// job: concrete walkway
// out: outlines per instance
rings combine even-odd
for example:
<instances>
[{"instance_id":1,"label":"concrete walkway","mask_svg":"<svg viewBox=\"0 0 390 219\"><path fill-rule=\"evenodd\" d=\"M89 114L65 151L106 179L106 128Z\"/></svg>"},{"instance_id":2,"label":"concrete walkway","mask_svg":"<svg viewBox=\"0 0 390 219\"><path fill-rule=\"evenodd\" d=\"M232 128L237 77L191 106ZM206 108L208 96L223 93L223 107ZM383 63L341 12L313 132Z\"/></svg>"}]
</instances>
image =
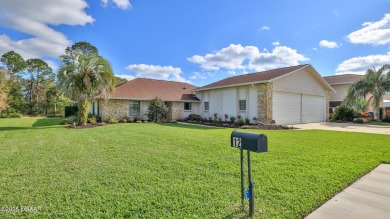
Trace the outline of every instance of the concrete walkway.
<instances>
[{"instance_id":1,"label":"concrete walkway","mask_svg":"<svg viewBox=\"0 0 390 219\"><path fill-rule=\"evenodd\" d=\"M381 134L385 134L390 135L390 126L367 125L365 124L347 123L343 123L324 122L320 123L316 123L300 124L293 125L294 128L298 128L304 130L311 130L315 129L320 130L331 130L338 131L357 132L368 133Z\"/></svg>"},{"instance_id":2,"label":"concrete walkway","mask_svg":"<svg viewBox=\"0 0 390 219\"><path fill-rule=\"evenodd\" d=\"M330 219L328 218L337 219L390 219L390 164L381 164L371 172L364 176L353 184L337 195L306 217L306 219Z\"/></svg>"}]
</instances>

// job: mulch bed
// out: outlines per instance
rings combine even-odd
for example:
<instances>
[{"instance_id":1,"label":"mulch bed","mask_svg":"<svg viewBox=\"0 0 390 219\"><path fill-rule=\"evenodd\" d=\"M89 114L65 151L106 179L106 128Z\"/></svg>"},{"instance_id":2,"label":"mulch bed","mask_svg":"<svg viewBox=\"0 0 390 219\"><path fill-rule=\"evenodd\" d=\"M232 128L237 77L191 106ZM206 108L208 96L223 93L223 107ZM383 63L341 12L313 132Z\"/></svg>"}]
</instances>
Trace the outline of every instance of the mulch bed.
<instances>
[{"instance_id":1,"label":"mulch bed","mask_svg":"<svg viewBox=\"0 0 390 219\"><path fill-rule=\"evenodd\" d=\"M71 125L66 126L66 128L77 129L93 128L100 126L106 125L106 123L99 123L91 124L93 123L88 123L84 126L79 125L75 125L75 126L71 124Z\"/></svg>"},{"instance_id":2,"label":"mulch bed","mask_svg":"<svg viewBox=\"0 0 390 219\"><path fill-rule=\"evenodd\" d=\"M185 120L179 122L191 124L196 124L209 126L220 127L233 128L248 129L252 129L271 130L282 130L295 129L294 127L290 126L281 125L269 124L249 124L241 126L236 123L226 122L220 121L222 122L216 121L197 121Z\"/></svg>"}]
</instances>

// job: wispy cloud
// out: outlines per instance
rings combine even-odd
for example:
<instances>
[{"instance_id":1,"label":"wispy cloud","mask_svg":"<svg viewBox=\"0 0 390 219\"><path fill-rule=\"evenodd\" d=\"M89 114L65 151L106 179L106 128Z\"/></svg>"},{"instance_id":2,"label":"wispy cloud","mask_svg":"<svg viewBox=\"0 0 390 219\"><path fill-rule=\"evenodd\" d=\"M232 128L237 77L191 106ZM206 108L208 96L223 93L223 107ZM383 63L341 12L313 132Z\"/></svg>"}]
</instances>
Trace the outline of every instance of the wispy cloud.
<instances>
[{"instance_id":1,"label":"wispy cloud","mask_svg":"<svg viewBox=\"0 0 390 219\"><path fill-rule=\"evenodd\" d=\"M383 18L379 21L373 22L366 22L362 24L363 28L353 32L348 35L347 34L347 38L351 43L358 44L365 44L382 45L390 43L390 14L385 14Z\"/></svg>"},{"instance_id":2,"label":"wispy cloud","mask_svg":"<svg viewBox=\"0 0 390 219\"><path fill-rule=\"evenodd\" d=\"M336 74L365 74L366 70L373 67L373 66L377 68L381 67L381 66L389 63L390 57L390 52L386 53L388 54L377 55L373 55L357 57L352 58L344 61L340 64L338 66L336 70Z\"/></svg>"},{"instance_id":3,"label":"wispy cloud","mask_svg":"<svg viewBox=\"0 0 390 219\"><path fill-rule=\"evenodd\" d=\"M183 73L181 69L176 67L170 66L149 65L145 64L131 64L133 65L128 65L126 68L127 71L134 72L136 77L148 78L166 80L185 82L189 83L191 82L182 77Z\"/></svg>"},{"instance_id":4,"label":"wispy cloud","mask_svg":"<svg viewBox=\"0 0 390 219\"><path fill-rule=\"evenodd\" d=\"M239 44L232 44L212 54L207 54L203 56L199 55L195 55L187 59L189 61L200 65L201 68L208 71L217 71L221 69L236 71L252 71L254 70L259 71L286 66L297 65L301 62L309 60L308 58L291 48L284 46L277 46L270 52L266 51L260 52L258 48L254 46L242 46Z\"/></svg>"},{"instance_id":5,"label":"wispy cloud","mask_svg":"<svg viewBox=\"0 0 390 219\"><path fill-rule=\"evenodd\" d=\"M321 47L330 48L338 48L339 46L337 43L337 42L325 40L321 40L319 43L320 48Z\"/></svg>"},{"instance_id":6,"label":"wispy cloud","mask_svg":"<svg viewBox=\"0 0 390 219\"><path fill-rule=\"evenodd\" d=\"M265 31L271 30L270 29L270 27L266 25L265 25L261 27L260 30Z\"/></svg>"}]
</instances>

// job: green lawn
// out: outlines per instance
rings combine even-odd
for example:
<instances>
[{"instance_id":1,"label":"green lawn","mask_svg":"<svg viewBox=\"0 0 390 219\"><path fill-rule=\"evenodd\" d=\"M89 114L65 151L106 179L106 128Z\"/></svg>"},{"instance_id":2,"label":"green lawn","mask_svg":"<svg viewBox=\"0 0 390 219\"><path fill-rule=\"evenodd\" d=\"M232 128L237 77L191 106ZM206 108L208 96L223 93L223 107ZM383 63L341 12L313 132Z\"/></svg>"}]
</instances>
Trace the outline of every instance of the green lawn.
<instances>
[{"instance_id":1,"label":"green lawn","mask_svg":"<svg viewBox=\"0 0 390 219\"><path fill-rule=\"evenodd\" d=\"M365 124L372 125L386 126L390 126L390 122L381 122L369 121Z\"/></svg>"},{"instance_id":2,"label":"green lawn","mask_svg":"<svg viewBox=\"0 0 390 219\"><path fill-rule=\"evenodd\" d=\"M58 125L58 119L0 119L0 209L0 217L59 218L69 217L100 218L234 218L243 216L239 211L240 199L239 150L230 147L230 134L234 129L218 129L172 124L124 124L110 125L89 129L67 129ZM268 135L269 145L269 153L252 154L252 169L255 185L255 209L257 218L300 218L306 215L347 186L382 162L390 163L390 135L383 135L326 131L278 130L280 131L256 131ZM20 206L40 207L39 211L27 212L5 211L3 207L17 207Z\"/></svg>"}]
</instances>

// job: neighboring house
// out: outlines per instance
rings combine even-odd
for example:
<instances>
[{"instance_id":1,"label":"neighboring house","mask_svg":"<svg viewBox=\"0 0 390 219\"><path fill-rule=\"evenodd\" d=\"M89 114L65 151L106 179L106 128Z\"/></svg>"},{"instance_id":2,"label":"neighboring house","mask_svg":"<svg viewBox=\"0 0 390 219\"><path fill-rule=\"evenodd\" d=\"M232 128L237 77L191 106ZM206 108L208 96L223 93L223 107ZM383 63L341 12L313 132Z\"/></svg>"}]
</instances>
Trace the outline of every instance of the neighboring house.
<instances>
[{"instance_id":1,"label":"neighboring house","mask_svg":"<svg viewBox=\"0 0 390 219\"><path fill-rule=\"evenodd\" d=\"M364 78L364 75L348 74L342 74L344 75L339 75L329 76L323 77L332 87L336 92L331 95L329 105L330 109L329 109L331 113L333 113L335 108L340 105L344 99L347 95L349 87L355 82ZM374 110L372 102L373 101L369 99L373 96L369 94L365 97L368 102L367 112L373 112ZM384 107L388 99L390 100L390 96L384 95L383 101L380 105L380 107Z\"/></svg>"},{"instance_id":2,"label":"neighboring house","mask_svg":"<svg viewBox=\"0 0 390 219\"><path fill-rule=\"evenodd\" d=\"M107 120L110 116L114 116L117 119L121 119L131 117L139 117L146 119L146 115L150 101L157 97L161 98L165 103L169 111L166 116L168 120L174 120L186 117L191 113L200 114L197 110L200 103L199 99L192 93L196 87L187 83L148 79L140 78L136 78L116 87L115 89L111 94L108 100L99 100L94 102L90 108L90 113L94 113L101 116L103 120Z\"/></svg>"},{"instance_id":3,"label":"neighboring house","mask_svg":"<svg viewBox=\"0 0 390 219\"><path fill-rule=\"evenodd\" d=\"M329 102L330 112L331 113L333 113L335 108L340 105L346 96L348 92L349 87L355 82L364 78L364 75L348 74L342 74L344 75L339 75L329 76L323 77L328 83L335 91L335 93L331 94Z\"/></svg>"},{"instance_id":4,"label":"neighboring house","mask_svg":"<svg viewBox=\"0 0 390 219\"><path fill-rule=\"evenodd\" d=\"M383 104L385 108L385 110L390 110L390 94L386 94L385 96L384 94L383 100L384 98L383 103Z\"/></svg>"},{"instance_id":5,"label":"neighboring house","mask_svg":"<svg viewBox=\"0 0 390 219\"><path fill-rule=\"evenodd\" d=\"M330 95L334 90L320 75L311 65L300 65L295 66L236 76L224 79L208 85L195 89L197 98L201 100L199 112L202 117L214 117L215 113L218 117L224 119L224 115L235 116L240 115L243 119L248 118L253 122L254 116L259 122L268 124L272 123L279 124L294 124L326 121L329 116L329 106L328 106Z\"/></svg>"}]
</instances>

